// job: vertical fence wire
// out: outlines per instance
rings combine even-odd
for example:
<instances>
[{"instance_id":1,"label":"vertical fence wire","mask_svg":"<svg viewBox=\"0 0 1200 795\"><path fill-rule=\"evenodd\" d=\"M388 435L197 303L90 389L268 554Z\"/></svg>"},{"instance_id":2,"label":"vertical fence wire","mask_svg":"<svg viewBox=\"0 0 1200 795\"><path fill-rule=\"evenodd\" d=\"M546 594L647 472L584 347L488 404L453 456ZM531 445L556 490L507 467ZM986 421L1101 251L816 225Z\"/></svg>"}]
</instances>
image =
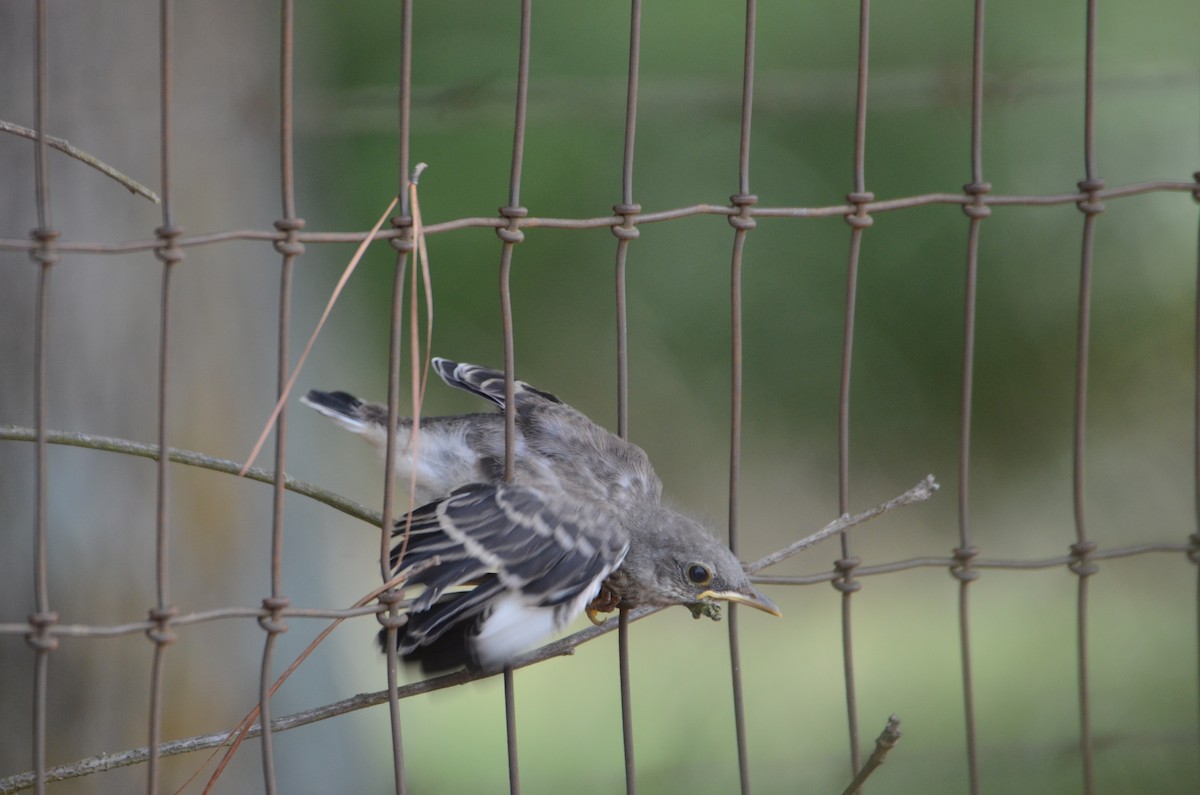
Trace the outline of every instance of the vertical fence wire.
<instances>
[{"instance_id":1,"label":"vertical fence wire","mask_svg":"<svg viewBox=\"0 0 1200 795\"><path fill-rule=\"evenodd\" d=\"M394 266L391 308L391 328L389 339L387 404L388 408L388 425L385 446L384 501L380 526L381 561L384 582L391 579L390 557L395 508L395 459L397 452L397 432L399 412L400 368L403 341L402 334L403 301L408 251L400 248ZM406 792L406 781L399 700L397 631L404 618L399 615L398 609L402 594L395 588L386 591L377 598L390 607L384 625L386 631L386 672L389 712L389 729L392 745L394 789L399 794ZM401 207L401 218L407 218L409 209L406 205ZM404 203L405 191L400 194Z\"/></svg>"},{"instance_id":2,"label":"vertical fence wire","mask_svg":"<svg viewBox=\"0 0 1200 795\"><path fill-rule=\"evenodd\" d=\"M622 724L622 738L626 794L633 795L636 791L635 747L633 731L631 679L629 661L629 612L627 608L620 608L618 615L618 666Z\"/></svg>"},{"instance_id":3,"label":"vertical fence wire","mask_svg":"<svg viewBox=\"0 0 1200 795\"><path fill-rule=\"evenodd\" d=\"M399 410L401 339L404 282L407 262L407 251L400 247L394 267L391 302L391 322L389 340L387 388L387 404L388 424L385 443L382 515L380 525L380 560L382 581L390 581L392 574L390 549L393 541L395 486L394 482ZM397 632L402 620L398 610L401 595L393 588L378 596L381 603L390 607L385 620L380 618L387 633L385 642L386 672L389 712L389 730L392 742L394 787L397 793L405 793L406 787L398 693L398 671ZM401 189L401 217L407 215L407 192ZM402 168L400 180L402 189L405 178ZM402 107L407 96L402 87Z\"/></svg>"},{"instance_id":4,"label":"vertical fence wire","mask_svg":"<svg viewBox=\"0 0 1200 795\"><path fill-rule=\"evenodd\" d=\"M846 198L856 210L845 217L852 230L848 259L838 416L839 484L839 514L849 513L849 436L851 376L859 262L863 231L874 222L864 206L875 198L865 188L865 147L869 50L870 0L860 0L854 151L853 157L854 189ZM843 669L852 774L857 774L861 766L856 688L853 656L851 596L862 586L854 577L854 570L861 562L851 555L849 533L840 536L841 558L834 564L838 574L832 585L841 593Z\"/></svg>"},{"instance_id":5,"label":"vertical fence wire","mask_svg":"<svg viewBox=\"0 0 1200 795\"><path fill-rule=\"evenodd\" d=\"M1193 355L1193 409L1193 501L1194 519L1193 532L1189 539L1189 559L1197 567L1197 577L1195 597L1196 647L1197 722L1200 727L1200 224L1197 228L1195 280ZM1200 204L1200 186L1193 194L1195 200ZM1200 184L1200 170L1193 176ZM1200 751L1200 730L1196 739ZM1200 762L1200 752L1194 757Z\"/></svg>"},{"instance_id":6,"label":"vertical fence wire","mask_svg":"<svg viewBox=\"0 0 1200 795\"><path fill-rule=\"evenodd\" d=\"M294 0L281 0L280 17L280 128L279 132L280 162L281 218L275 222L275 228L288 235L288 239L274 243L281 256L277 333L277 398L282 397L288 381L290 360L289 341L292 283L295 260L304 250L294 235L305 225L295 212L293 129L294 37ZM277 791L271 711L272 661L278 635L288 630L280 612L290 605L290 599L283 595L282 568L286 448L288 410L285 403L279 411L275 428L275 448L270 551L271 593L262 603L267 615L259 619L260 626L266 631L260 670L259 699L261 734L261 757L265 793L272 795Z\"/></svg>"},{"instance_id":7,"label":"vertical fence wire","mask_svg":"<svg viewBox=\"0 0 1200 795\"><path fill-rule=\"evenodd\" d=\"M49 104L46 0L38 0L35 8L34 111L37 134L35 145L35 195L38 227L31 233L37 244L32 256L39 267L35 311L33 392L35 432L34 555L34 586L35 612L28 617L32 629L25 639L34 651L32 742L35 791L40 795L46 792L46 755L49 655L57 646L57 639L47 632L59 617L50 610L48 569L47 518L47 449L46 424L49 311L49 284L51 269L58 257L53 244L58 234L51 229L50 195L47 136Z\"/></svg>"},{"instance_id":8,"label":"vertical fence wire","mask_svg":"<svg viewBox=\"0 0 1200 795\"><path fill-rule=\"evenodd\" d=\"M753 104L757 8L755 0L746 0L745 19L741 123L738 159L738 192L730 198L736 212L728 217L735 231L730 270L730 303L731 385L728 522L729 548L737 555L741 459L743 382L743 322L742 279L744 247L747 232L756 226L750 211L758 199L750 191L750 156L751 124ZM736 751L738 760L740 791L745 795L750 792L750 778L740 655L738 606L731 602L728 607L728 639Z\"/></svg>"},{"instance_id":9,"label":"vertical fence wire","mask_svg":"<svg viewBox=\"0 0 1200 795\"><path fill-rule=\"evenodd\" d=\"M979 244L982 221L991 214L985 200L991 186L983 179L982 146L983 81L985 14L985 0L976 0L974 11L971 108L971 180L963 189L974 200L962 208L969 219L964 303L959 465L959 546L953 552L955 563L950 572L959 580L959 616L960 656L964 714L964 725L969 791L973 795L978 795L980 787L970 634L969 584L978 578L978 570L972 567L972 561L980 551L970 543L970 468Z\"/></svg>"},{"instance_id":10,"label":"vertical fence wire","mask_svg":"<svg viewBox=\"0 0 1200 795\"><path fill-rule=\"evenodd\" d=\"M168 449L172 277L175 266L185 256L176 241L183 231L176 224L173 211L171 173L174 52L173 54L174 0L160 0L160 168L161 180L162 224L156 231L158 242L155 253L162 263L158 376L158 415L157 436L160 451ZM156 566L155 573L157 600L149 615L155 626L146 632L154 647L151 675L148 739L147 791L152 795L159 790L159 747L162 739L163 687L166 647L176 639L169 622L179 613L169 602L169 487L170 457L160 454L157 463L157 504L155 534Z\"/></svg>"},{"instance_id":11,"label":"vertical fence wire","mask_svg":"<svg viewBox=\"0 0 1200 795\"><path fill-rule=\"evenodd\" d=\"M408 256L413 248L411 206L409 194L410 175L412 66L413 16L412 0L401 0L400 70L399 78L398 181L400 212L391 222L394 228L402 229L402 237L391 240L397 254L394 269L389 346L387 400L388 425L385 445L384 500L381 524L381 555L382 575L385 581L391 579L390 547L393 524L395 488L394 478L399 410L401 339L404 285ZM408 792L399 701L397 630L403 618L397 614L401 595L396 589L390 589L378 598L390 606L384 625L386 629L386 668L390 734L392 749L394 790L398 795Z\"/></svg>"},{"instance_id":12,"label":"vertical fence wire","mask_svg":"<svg viewBox=\"0 0 1200 795\"><path fill-rule=\"evenodd\" d=\"M1085 424L1088 367L1093 235L1092 215L1085 219L1080 285L1075 403L1074 481L1073 498L1077 541L1070 546L1074 560L1071 565L1072 571L1078 575L1077 604L1077 649L1078 701L1080 732L1079 741L1084 792L1090 794L1093 790L1093 773L1089 686L1088 599L1088 578L1097 571L1095 564L1089 562L1089 553L1094 550L1094 544L1088 541L1084 521L1084 480Z\"/></svg>"},{"instance_id":13,"label":"vertical fence wire","mask_svg":"<svg viewBox=\"0 0 1200 795\"><path fill-rule=\"evenodd\" d=\"M1074 408L1073 479L1073 501L1076 541L1071 546L1071 569L1078 577L1077 602L1077 663L1081 769L1084 794L1089 795L1094 791L1094 773L1089 678L1088 579L1098 571L1090 556L1097 546L1088 540L1085 519L1085 458L1094 239L1096 219L1105 207L1095 193L1104 187L1104 181L1098 177L1095 159L1094 132L1096 43L1096 0L1088 0L1086 22L1084 130L1085 179L1079 183L1079 189L1087 197L1077 204L1084 217L1081 253Z\"/></svg>"},{"instance_id":14,"label":"vertical fence wire","mask_svg":"<svg viewBox=\"0 0 1200 795\"><path fill-rule=\"evenodd\" d=\"M617 433L620 438L628 440L628 317L627 292L627 256L630 242L640 236L632 218L642 210L633 200L633 178L640 57L641 16L642 0L631 0L625 124L622 166L622 200L613 207L614 213L622 217L623 222L611 228L617 239L615 278L617 369ZM618 614L618 670L626 794L633 795L636 791L635 747L633 729L628 610L622 607Z\"/></svg>"},{"instance_id":15,"label":"vertical fence wire","mask_svg":"<svg viewBox=\"0 0 1200 795\"><path fill-rule=\"evenodd\" d=\"M391 308L391 327L389 340L387 403L388 409L388 425L385 445L384 496L380 532L382 578L386 582L392 578L390 548L393 539L395 486L394 480L399 410L400 374L404 283L407 267L407 251L399 249L394 269ZM390 608L385 618L380 617L387 632L385 644L387 689L389 709L389 728L392 744L393 772L396 793L406 792L406 783L398 691L398 674L397 631L403 620L397 609L403 595L394 587L380 594L379 601ZM401 216L407 216L407 207L401 207Z\"/></svg>"},{"instance_id":16,"label":"vertical fence wire","mask_svg":"<svg viewBox=\"0 0 1200 795\"><path fill-rule=\"evenodd\" d=\"M511 286L513 248L525 238L518 221L527 215L527 210L520 205L520 189L524 150L528 93L532 6L531 0L521 0L518 70L511 168L510 173L508 203L498 211L509 224L496 230L502 242L499 288L501 307L505 381L505 454L504 481L511 481L515 472L515 354ZM510 795L518 795L520 790L515 703L515 686L512 666L506 666L503 673L509 784Z\"/></svg>"},{"instance_id":17,"label":"vertical fence wire","mask_svg":"<svg viewBox=\"0 0 1200 795\"><path fill-rule=\"evenodd\" d=\"M628 440L628 346L626 274L628 243L639 236L639 231L633 224L633 217L642 211L633 198L633 176L640 65L640 48L642 0L631 0L629 52L624 140L622 164L622 201L613 207L614 213L622 217L623 223L611 228L618 240L615 271L617 351L618 437Z\"/></svg>"}]
</instances>

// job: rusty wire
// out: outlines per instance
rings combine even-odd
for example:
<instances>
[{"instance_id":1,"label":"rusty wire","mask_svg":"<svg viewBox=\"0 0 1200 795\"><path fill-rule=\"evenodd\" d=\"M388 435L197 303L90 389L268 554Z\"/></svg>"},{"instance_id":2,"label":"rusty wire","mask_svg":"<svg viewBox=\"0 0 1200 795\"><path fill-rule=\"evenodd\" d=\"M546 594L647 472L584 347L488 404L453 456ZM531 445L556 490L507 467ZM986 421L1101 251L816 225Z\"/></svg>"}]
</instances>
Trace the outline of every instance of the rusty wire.
<instances>
[{"instance_id":1,"label":"rusty wire","mask_svg":"<svg viewBox=\"0 0 1200 795\"><path fill-rule=\"evenodd\" d=\"M532 0L522 0L520 8L518 58L512 152L507 205L500 207L499 214L510 222L506 227L497 227L496 232L502 243L499 277L499 290L505 386L504 425L505 450L504 481L511 481L515 473L516 430L515 383L515 350L511 282L514 247L524 240L524 233L515 222L527 216L528 212L520 203L521 178L524 155L530 67L532 8ZM509 795L519 795L520 784L515 705L515 684L513 669L509 664L503 672Z\"/></svg>"},{"instance_id":2,"label":"rusty wire","mask_svg":"<svg viewBox=\"0 0 1200 795\"><path fill-rule=\"evenodd\" d=\"M980 198L969 193L931 193L854 203L808 207L752 207L745 210L728 204L699 204L650 212L580 218L525 216L517 218L467 217L429 224L424 227L425 234L430 236L475 228L509 229L586 229L611 228L625 223L636 225L665 222L703 215L747 215L754 218L825 218L844 217L860 212L871 215L933 205L981 205L991 207L1076 205L1090 199L1102 201L1166 192L1193 193L1200 189L1200 176L1189 180L1153 180L1095 190L1050 194L993 194ZM240 241L278 242L289 239L289 234L277 230L242 229L193 235L182 235L174 241L177 247L186 248ZM162 244L157 239L146 239L118 243L59 241L54 246L61 253L115 254L153 251ZM371 236L368 231L334 232L297 232L294 237L297 242L318 244L359 243ZM39 247L39 241L21 238L0 238L0 250L35 252ZM376 232L373 240L391 240L403 237L407 233L402 228Z\"/></svg>"},{"instance_id":3,"label":"rusty wire","mask_svg":"<svg viewBox=\"0 0 1200 795\"><path fill-rule=\"evenodd\" d=\"M640 65L640 49L642 0L631 0L629 49L626 94L626 105L622 167L622 200L612 208L614 212L622 216L624 222L611 228L617 239L614 288L615 293L617 372L617 436L629 440L628 415L628 354L627 260L629 244L641 235L631 218L642 210L634 200L633 178ZM618 614L618 676L626 795L635 795L637 789L631 672L630 667L629 610L621 608Z\"/></svg>"},{"instance_id":4,"label":"rusty wire","mask_svg":"<svg viewBox=\"0 0 1200 795\"><path fill-rule=\"evenodd\" d=\"M747 233L756 227L756 220L745 213L758 202L750 190L750 149L752 122L757 6L755 0L747 0L745 14L743 72L738 160L738 191L729 200L740 212L727 218L734 231L730 270L730 334L731 356L730 388L731 392L728 517L728 546L734 553L738 553L742 430L743 369L743 313L742 276ZM738 605L731 603L728 610L727 626L731 676L732 703L740 788L743 795L750 795L750 773L739 638Z\"/></svg>"},{"instance_id":5,"label":"rusty wire","mask_svg":"<svg viewBox=\"0 0 1200 795\"><path fill-rule=\"evenodd\" d=\"M174 243L183 230L176 225L173 212L171 173L174 10L173 0L161 0L159 12L160 75L160 165L162 224L156 231L159 242L154 254L162 263L159 346L158 411L157 437L160 449L168 449L170 347L172 274L176 263L183 259L184 253ZM179 612L169 601L169 486L170 460L168 456L159 456L156 470L155 569L157 603L149 612L154 626L145 633L154 644L150 678L151 686L148 733L147 792L151 795L158 792L160 772L158 750L161 743L163 683L167 647L178 639L170 623Z\"/></svg>"},{"instance_id":6,"label":"rusty wire","mask_svg":"<svg viewBox=\"0 0 1200 795\"><path fill-rule=\"evenodd\" d=\"M983 221L992 211L983 203L991 187L983 178L982 136L985 0L975 0L972 57L971 140L971 182L964 186L964 191L977 199L974 203L962 206L969 223L966 259L961 386L958 485L958 515L959 545L954 551L956 563L950 570L959 583L959 599L958 608L962 686L964 710L964 735L968 774L968 785L971 795L979 795L980 785L970 633L969 586L979 575L971 563L978 551L970 544L969 498L970 490L970 467L979 245Z\"/></svg>"},{"instance_id":7,"label":"rusty wire","mask_svg":"<svg viewBox=\"0 0 1200 795\"><path fill-rule=\"evenodd\" d=\"M1073 509L1077 542L1071 545L1072 561L1069 568L1078 576L1077 595L1077 678L1080 734L1079 740L1084 795L1091 795L1095 788L1088 655L1088 578L1098 570L1090 558L1097 546L1087 536L1084 505L1086 428L1095 229L1098 216L1106 207L1095 195L1105 184L1098 176L1095 159L1095 76L1096 54L1096 0L1088 0L1086 19L1084 127L1084 155L1085 177L1077 186L1088 196L1077 205L1084 217L1081 253L1074 408L1073 473Z\"/></svg>"},{"instance_id":8,"label":"rusty wire","mask_svg":"<svg viewBox=\"0 0 1200 795\"><path fill-rule=\"evenodd\" d=\"M274 243L281 258L277 334L276 382L278 399L285 392L290 374L289 334L291 325L292 284L295 261L305 248L293 238L295 233L304 227L304 221L297 217L294 186L293 106L295 13L293 0L282 0L279 68L280 128L279 132L280 160L281 216L273 225L290 238ZM270 548L270 594L261 601L265 615L259 618L260 625L266 632L261 660L259 690L259 710L261 724L264 728L260 740L264 790L269 795L277 793L271 707L271 690L274 679L273 656L278 636L288 629L281 613L292 604L283 591L282 572L286 447L288 411L286 403L280 408L275 427L275 475L272 485L272 514Z\"/></svg>"},{"instance_id":9,"label":"rusty wire","mask_svg":"<svg viewBox=\"0 0 1200 795\"><path fill-rule=\"evenodd\" d=\"M1188 192L1200 197L1200 180L1156 180L1108 188L1098 174L1095 146L1096 2L1087 3L1084 105L1084 176L1075 192L1046 195L993 195L983 175L982 136L985 1L975 0L971 94L971 179L960 193L933 193L878 200L867 188L865 159L870 52L870 2L860 0L852 188L844 204L815 207L763 207L750 191L749 173L756 13L755 0L747 1L737 191L726 205L705 203L646 212L634 200L633 184L642 3L632 0L621 201L609 216L565 218L531 216L519 203L530 72L532 2L522 0L509 198L496 217L455 218L424 227L428 236L472 228L493 228L502 241L499 281L506 394L506 478L513 470L515 352L511 287L514 249L529 228L611 229L617 238L615 270L618 434L628 439L629 355L626 278L629 244L639 236L638 226L702 215L723 215L735 230L731 258L731 396L728 524L730 547L737 551L741 450L742 380L742 277L747 232L761 219L844 217L850 225L838 413L838 507L843 514L850 509L850 411L859 262L865 234L876 214L938 204L959 205L968 218L964 292L958 486L958 546L949 554L865 566L855 557L847 534L831 571L805 576L755 576L756 582L796 585L830 582L841 592L843 666L851 772L862 769L853 649L852 595L861 587L860 578L924 567L945 569L958 579L958 614L968 785L974 795L980 788L970 631L969 587L981 570L1066 567L1077 576L1076 624L1080 762L1084 793L1096 789L1089 686L1088 583L1098 561L1149 554L1183 554L1200 561L1200 532L1184 543L1156 543L1101 550L1087 536L1084 506L1088 366L1096 223L1108 200L1161 192ZM49 658L61 637L96 638L145 633L152 643L146 777L148 793L158 792L165 652L179 628L205 622L254 618L266 631L259 672L264 792L276 792L270 701L273 650L287 618L327 618L375 614L393 636L403 602L396 593L369 607L347 610L293 608L282 583L283 525L287 425L285 408L277 423L272 507L270 592L260 607L225 608L182 615L171 603L168 574L170 531L167 502L171 457L158 456L155 534L157 598L147 620L108 626L63 624L52 610L47 578L48 552L46 450L50 442L45 413L50 274L61 253L114 254L152 252L162 263L160 310L157 438L160 449L168 449L171 273L188 248L245 240L271 242L281 256L276 367L279 391L287 380L292 273L305 245L360 242L365 232L306 231L295 205L293 140L294 0L281 0L280 71L280 178L282 213L273 230L242 229L186 236L173 215L171 182L173 1L160 0L160 133L162 224L151 238L126 242L62 241L52 226L46 132L49 104L46 2L37 0L35 36L35 183L38 226L27 239L0 239L0 250L27 251L39 265L34 328L34 612L25 623L0 624L0 635L24 635L34 652L33 788L46 791L46 722ZM1075 374L1072 502L1076 537L1068 554L1035 560L985 559L970 541L971 420L979 247L983 224L994 207L1069 205L1083 212ZM397 251L388 391L389 425L381 538L385 579L394 506L392 478L399 399L401 293L412 231L408 198L413 26L411 0L403 0L399 110L400 215L376 238L389 241ZM468 680L460 674L405 688L397 684L395 644L390 644L386 700L390 704L396 792L406 791L398 701L407 696ZM617 625L626 791L637 789L627 629L634 616L623 610ZM741 791L751 791L742 693L736 607L730 607L728 624L735 730ZM504 671L510 793L520 793L513 668ZM1196 382L1196 465L1200 468L1200 379ZM1195 337L1200 352L1200 303Z\"/></svg>"},{"instance_id":10,"label":"rusty wire","mask_svg":"<svg viewBox=\"0 0 1200 795\"><path fill-rule=\"evenodd\" d=\"M25 639L35 653L34 674L34 698L32 734L33 762L36 771L35 790L40 795L45 792L47 699L50 654L57 646L57 640L46 633L58 620L57 614L51 611L48 581L48 548L46 513L48 484L46 463L47 343L49 323L49 282L51 270L58 257L54 247L58 233L51 228L50 183L46 135L49 106L46 1L39 0L36 6L35 41L35 114L39 139L35 143L35 196L38 226L31 235L36 246L29 250L39 266L35 311L34 370L33 385L35 422L34 571L35 612L30 617Z\"/></svg>"},{"instance_id":11,"label":"rusty wire","mask_svg":"<svg viewBox=\"0 0 1200 795\"><path fill-rule=\"evenodd\" d=\"M865 162L867 98L869 67L869 37L870 7L869 0L860 0L856 99L853 165L853 190L846 196L852 210L844 215L851 228L847 268L842 351L838 406L838 504L841 515L849 511L850 464L849 460L851 381L860 256L864 231L874 223L866 206L875 196L866 190ZM852 556L850 534L841 534L841 557L834 564L839 575L832 583L841 594L843 673L845 694L851 775L856 776L862 767L861 758L854 659L851 596L862 586L855 580L854 571L861 561Z\"/></svg>"},{"instance_id":12,"label":"rusty wire","mask_svg":"<svg viewBox=\"0 0 1200 795\"><path fill-rule=\"evenodd\" d=\"M394 515L395 483L394 479L399 409L402 313L403 307L404 280L409 254L414 248L410 193L411 98L413 19L411 0L403 0L400 7L401 19L399 93L397 99L399 121L398 148L398 186L401 212L392 221L393 229L400 235L390 240L396 252L391 308L387 388L387 433L385 455L382 516L379 527L381 578L386 583L390 578L390 549ZM397 632L405 618L399 614L403 593L391 588L379 597L380 604L389 607L387 616L379 615L386 630L385 643L390 734L394 786L398 795L402 795L408 790L404 756L399 698ZM413 362L414 374L418 363Z\"/></svg>"}]
</instances>

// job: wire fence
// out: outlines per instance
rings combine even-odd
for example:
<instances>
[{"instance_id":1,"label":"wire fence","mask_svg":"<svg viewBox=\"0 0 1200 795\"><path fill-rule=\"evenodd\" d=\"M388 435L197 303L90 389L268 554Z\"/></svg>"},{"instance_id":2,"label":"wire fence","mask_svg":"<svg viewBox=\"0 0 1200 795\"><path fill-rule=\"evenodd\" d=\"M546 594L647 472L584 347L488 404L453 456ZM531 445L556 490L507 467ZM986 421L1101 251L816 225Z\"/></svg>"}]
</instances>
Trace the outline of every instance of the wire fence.
<instances>
[{"instance_id":1,"label":"wire fence","mask_svg":"<svg viewBox=\"0 0 1200 795\"><path fill-rule=\"evenodd\" d=\"M379 524L385 553L398 509L391 480L396 440L389 438L381 516L287 476L288 409L279 413L272 468L249 473L273 487L270 584L261 606L190 610L177 605L172 593L170 485L176 462L232 472L238 464L172 448L174 371L189 366L172 355L177 267L189 250L241 242L271 243L280 256L276 374L280 392L290 377L293 279L308 245L363 242L369 233L308 230L296 202L295 91L296 12L292 0L281 2L278 137L281 207L273 228L187 234L175 214L180 187L171 176L176 154L175 40L179 33L172 0L159 3L161 225L143 239L117 243L75 239L56 224L51 186L50 115L56 99L47 78L54 24L44 0L35 7L35 228L26 239L0 239L0 250L27 253L36 265L32 371L5 377L29 380L34 408L32 428L0 425L4 444L33 443L33 559L6 558L5 567L32 567L34 608L26 620L0 623L0 637L24 638L32 655L33 707L29 730L30 772L8 771L0 781L0 791L43 790L56 780L144 762L147 791L161 790L163 756L215 747L227 740L223 733L172 740L164 731L165 674L179 634L199 623L256 620L263 630L258 696L263 792L278 792L273 737L279 732L375 704L389 704L395 791L406 791L401 700L470 681L465 671L405 686L398 682L394 645L389 652L387 690L280 717L272 706L272 685L278 670L277 642L292 618L336 619L374 613L385 620L403 606L403 592L387 589L374 603L351 609L294 608L283 585L285 491L292 489ZM493 228L500 240L499 286L505 373L510 385L516 371L512 271L518 246L531 229L610 229L616 238L614 295L617 338L618 435L628 436L629 354L626 264L644 226L698 216L724 216L730 225L730 290L729 545L736 553L742 545L743 347L747 326L741 283L747 240L762 221L843 217L849 226L837 423L838 514L851 515L851 413L860 254L875 218L931 205L959 205L967 219L957 474L951 480L958 504L958 545L946 553L863 566L850 533L840 535L840 555L830 571L807 576L758 575L754 581L778 586L830 582L841 595L841 651L850 775L863 769L875 718L863 723L858 702L856 599L863 578L923 568L948 571L958 582L957 625L967 791L982 792L972 594L981 571L1065 568L1076 577L1075 656L1078 711L1078 772L1086 794L1105 789L1097 779L1089 583L1100 561L1157 554L1181 557L1200 565L1200 534L1102 549L1089 534L1085 496L1089 374L1096 230L1107 203L1146 194L1183 193L1200 201L1200 174L1107 186L1096 162L1097 0L1088 0L1084 62L1084 175L1074 189L1047 195L994 194L984 172L985 2L974 2L969 181L961 191L879 198L870 190L865 167L872 36L870 0L860 0L852 182L844 201L823 206L763 206L753 191L750 167L759 4L746 2L737 185L729 202L644 210L634 186L640 60L642 51L642 0L631 1L620 201L606 214L586 218L532 216L521 201L531 69L533 2L521 0L512 150L507 199L496 217L465 217L429 223L423 233L431 238L469 228ZM972 438L980 241L994 208L1075 206L1081 215L1072 437L1074 538L1064 554L1028 559L985 558L972 533ZM60 432L47 420L49 336L57 318L49 302L51 280L64 258L80 254L115 255L151 251L161 262L157 395L157 444L138 445L124 440ZM61 443L156 459L155 600L146 619L106 625L76 623L57 613L46 570L57 549L46 506L57 486L47 463L50 447ZM60 765L47 758L48 694L56 685L50 671L61 638L99 638L144 634L153 645L145 748ZM401 17L397 191L402 209L375 238L396 250L388 380L388 407L392 418L401 414L402 299L414 241L410 192L414 21L412 1L399 3ZM560 655L599 635L617 628L625 787L632 794L638 787L628 640L628 625L647 611L621 612L618 625L590 628L524 657L515 668ZM738 611L730 608L727 625L739 789L752 791ZM521 791L513 668L504 671L509 792ZM510 400L506 428L510 451L514 427Z\"/></svg>"}]
</instances>

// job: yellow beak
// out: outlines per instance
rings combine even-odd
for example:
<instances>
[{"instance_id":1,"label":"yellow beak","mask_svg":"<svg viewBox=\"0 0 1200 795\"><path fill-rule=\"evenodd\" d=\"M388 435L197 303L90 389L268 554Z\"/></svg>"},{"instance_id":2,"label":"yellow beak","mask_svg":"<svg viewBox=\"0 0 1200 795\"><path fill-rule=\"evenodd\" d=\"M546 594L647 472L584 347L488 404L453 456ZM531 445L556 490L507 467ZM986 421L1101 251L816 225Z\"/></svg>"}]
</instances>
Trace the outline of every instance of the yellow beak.
<instances>
[{"instance_id":1,"label":"yellow beak","mask_svg":"<svg viewBox=\"0 0 1200 795\"><path fill-rule=\"evenodd\" d=\"M748 594L736 591L716 591L710 590L702 592L697 598L697 602L706 599L722 600L746 605L778 617L782 617L781 611L770 599L756 590Z\"/></svg>"}]
</instances>

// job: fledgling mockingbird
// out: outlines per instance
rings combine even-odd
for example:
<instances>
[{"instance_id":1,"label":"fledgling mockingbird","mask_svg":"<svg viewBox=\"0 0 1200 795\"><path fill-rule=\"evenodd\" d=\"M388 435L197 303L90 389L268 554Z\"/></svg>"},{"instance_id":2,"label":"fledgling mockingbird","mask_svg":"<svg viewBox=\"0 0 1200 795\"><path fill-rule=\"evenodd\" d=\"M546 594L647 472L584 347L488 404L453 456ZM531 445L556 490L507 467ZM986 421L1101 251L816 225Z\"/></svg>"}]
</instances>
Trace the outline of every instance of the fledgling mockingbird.
<instances>
[{"instance_id":1,"label":"fledgling mockingbird","mask_svg":"<svg viewBox=\"0 0 1200 795\"><path fill-rule=\"evenodd\" d=\"M402 485L415 475L418 506L411 513L411 533L401 565L408 567L437 558L439 563L416 574L409 582L426 588L409 606L407 623L397 632L400 656L430 673L462 666L490 672L587 611L590 618L618 607L687 605L695 615L719 616L714 600L734 601L780 616L777 606L753 586L737 558L702 525L662 504L662 485L643 450L611 434L552 394L515 382L515 470L511 482L504 482L504 416L502 412L421 418L418 458L412 459L412 419L398 418L395 477ZM363 402L346 393L311 391L301 401L370 441L383 455L386 443L387 408ZM504 373L435 357L434 368L447 384L486 398L504 409ZM396 544L389 561L396 571L402 544ZM396 522L397 536L403 533L406 517Z\"/></svg>"}]
</instances>

